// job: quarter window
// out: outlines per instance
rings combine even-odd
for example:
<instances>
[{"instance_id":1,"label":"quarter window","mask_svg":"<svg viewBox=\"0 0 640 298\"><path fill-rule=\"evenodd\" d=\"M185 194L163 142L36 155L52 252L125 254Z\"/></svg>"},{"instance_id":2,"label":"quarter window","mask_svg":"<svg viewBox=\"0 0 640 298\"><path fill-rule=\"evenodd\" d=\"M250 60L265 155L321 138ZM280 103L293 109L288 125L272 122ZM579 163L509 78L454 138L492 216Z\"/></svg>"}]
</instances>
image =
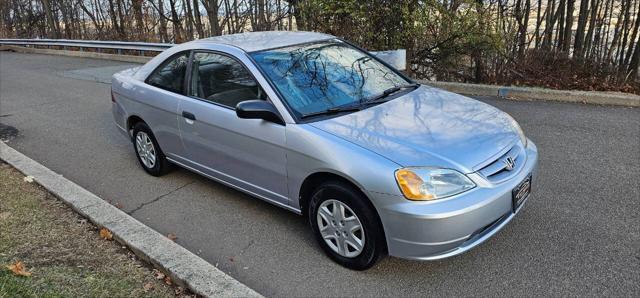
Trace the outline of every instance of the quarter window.
<instances>
[{"instance_id":1,"label":"quarter window","mask_svg":"<svg viewBox=\"0 0 640 298\"><path fill-rule=\"evenodd\" d=\"M153 86L173 92L178 93L183 93L186 70L189 58L189 52L185 52L183 53L168 59L169 60L159 67L151 74L147 80L147 83Z\"/></svg>"},{"instance_id":2,"label":"quarter window","mask_svg":"<svg viewBox=\"0 0 640 298\"><path fill-rule=\"evenodd\" d=\"M190 95L233 108L240 102L245 100L266 99L263 91L247 70L237 61L230 57L221 54L200 52L194 54L193 61L191 78Z\"/></svg>"}]
</instances>

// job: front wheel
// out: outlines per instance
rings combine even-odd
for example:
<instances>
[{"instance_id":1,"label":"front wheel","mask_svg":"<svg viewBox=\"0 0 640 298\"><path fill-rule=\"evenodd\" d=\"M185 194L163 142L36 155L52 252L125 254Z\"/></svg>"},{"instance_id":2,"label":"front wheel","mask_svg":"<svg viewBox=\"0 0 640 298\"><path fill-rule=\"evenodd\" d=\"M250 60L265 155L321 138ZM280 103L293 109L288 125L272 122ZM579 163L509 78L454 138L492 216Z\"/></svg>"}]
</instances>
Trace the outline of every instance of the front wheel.
<instances>
[{"instance_id":1,"label":"front wheel","mask_svg":"<svg viewBox=\"0 0 640 298\"><path fill-rule=\"evenodd\" d=\"M374 265L385 250L384 236L379 219L375 211L368 203L367 198L348 184L337 181L331 181L320 185L313 193L309 206L309 221L316 239L326 254L332 259L344 267L356 270L365 270Z\"/></svg>"}]
</instances>

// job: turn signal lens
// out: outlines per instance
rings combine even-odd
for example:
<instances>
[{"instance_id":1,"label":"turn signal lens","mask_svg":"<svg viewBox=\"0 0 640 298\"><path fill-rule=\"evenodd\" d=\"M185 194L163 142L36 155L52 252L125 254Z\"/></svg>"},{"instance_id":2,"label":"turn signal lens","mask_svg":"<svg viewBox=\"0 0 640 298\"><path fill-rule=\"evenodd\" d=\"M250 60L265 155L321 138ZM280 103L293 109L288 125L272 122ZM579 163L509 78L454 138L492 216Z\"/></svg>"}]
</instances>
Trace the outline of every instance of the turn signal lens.
<instances>
[{"instance_id":1,"label":"turn signal lens","mask_svg":"<svg viewBox=\"0 0 640 298\"><path fill-rule=\"evenodd\" d=\"M467 176L457 171L449 169L431 168L404 168L396 171L395 176L400 189L404 196L410 200L433 200L452 196L466 191L477 186Z\"/></svg>"},{"instance_id":2,"label":"turn signal lens","mask_svg":"<svg viewBox=\"0 0 640 298\"><path fill-rule=\"evenodd\" d=\"M396 172L396 179L403 193L407 199L414 200L430 200L434 199L433 195L425 192L422 188L424 182L418 175L411 171L407 169L401 169Z\"/></svg>"}]
</instances>

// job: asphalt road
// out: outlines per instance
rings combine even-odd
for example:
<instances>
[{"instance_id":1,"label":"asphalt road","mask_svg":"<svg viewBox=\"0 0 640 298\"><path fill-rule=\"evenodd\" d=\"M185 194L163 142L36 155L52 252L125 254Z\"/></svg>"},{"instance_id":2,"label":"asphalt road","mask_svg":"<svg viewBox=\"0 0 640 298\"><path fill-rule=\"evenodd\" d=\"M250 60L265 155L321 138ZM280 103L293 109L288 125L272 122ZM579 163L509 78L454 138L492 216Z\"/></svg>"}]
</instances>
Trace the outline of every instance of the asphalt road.
<instances>
[{"instance_id":1,"label":"asphalt road","mask_svg":"<svg viewBox=\"0 0 640 298\"><path fill-rule=\"evenodd\" d=\"M116 129L110 116L109 73L127 66L118 62L54 56L1 52L0 61L0 137L11 146L114 204L162 234L177 234L177 242L266 296L495 296L571 295L640 296L640 109L545 102L516 102L493 98L479 98L508 112L518 120L530 138L538 145L540 154L539 177L532 196L523 210L506 228L486 243L463 255L437 262L417 262L388 257L366 272L354 272L338 266L325 257L315 243L303 218L182 169L160 178L147 176L135 161L132 145Z\"/></svg>"}]
</instances>

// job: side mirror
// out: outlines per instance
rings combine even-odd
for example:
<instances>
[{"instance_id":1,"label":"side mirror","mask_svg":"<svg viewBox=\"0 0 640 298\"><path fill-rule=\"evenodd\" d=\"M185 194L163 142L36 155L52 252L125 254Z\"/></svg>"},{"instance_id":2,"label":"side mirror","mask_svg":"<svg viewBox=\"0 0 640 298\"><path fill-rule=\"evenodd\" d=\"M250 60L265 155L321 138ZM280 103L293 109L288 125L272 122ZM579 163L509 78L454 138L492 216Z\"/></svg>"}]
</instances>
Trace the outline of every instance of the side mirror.
<instances>
[{"instance_id":1,"label":"side mirror","mask_svg":"<svg viewBox=\"0 0 640 298\"><path fill-rule=\"evenodd\" d=\"M285 124L283 120L277 110L273 104L267 101L263 100L246 100L238 103L236 107L236 113L239 118L248 119L263 119L263 120L283 125Z\"/></svg>"}]
</instances>

